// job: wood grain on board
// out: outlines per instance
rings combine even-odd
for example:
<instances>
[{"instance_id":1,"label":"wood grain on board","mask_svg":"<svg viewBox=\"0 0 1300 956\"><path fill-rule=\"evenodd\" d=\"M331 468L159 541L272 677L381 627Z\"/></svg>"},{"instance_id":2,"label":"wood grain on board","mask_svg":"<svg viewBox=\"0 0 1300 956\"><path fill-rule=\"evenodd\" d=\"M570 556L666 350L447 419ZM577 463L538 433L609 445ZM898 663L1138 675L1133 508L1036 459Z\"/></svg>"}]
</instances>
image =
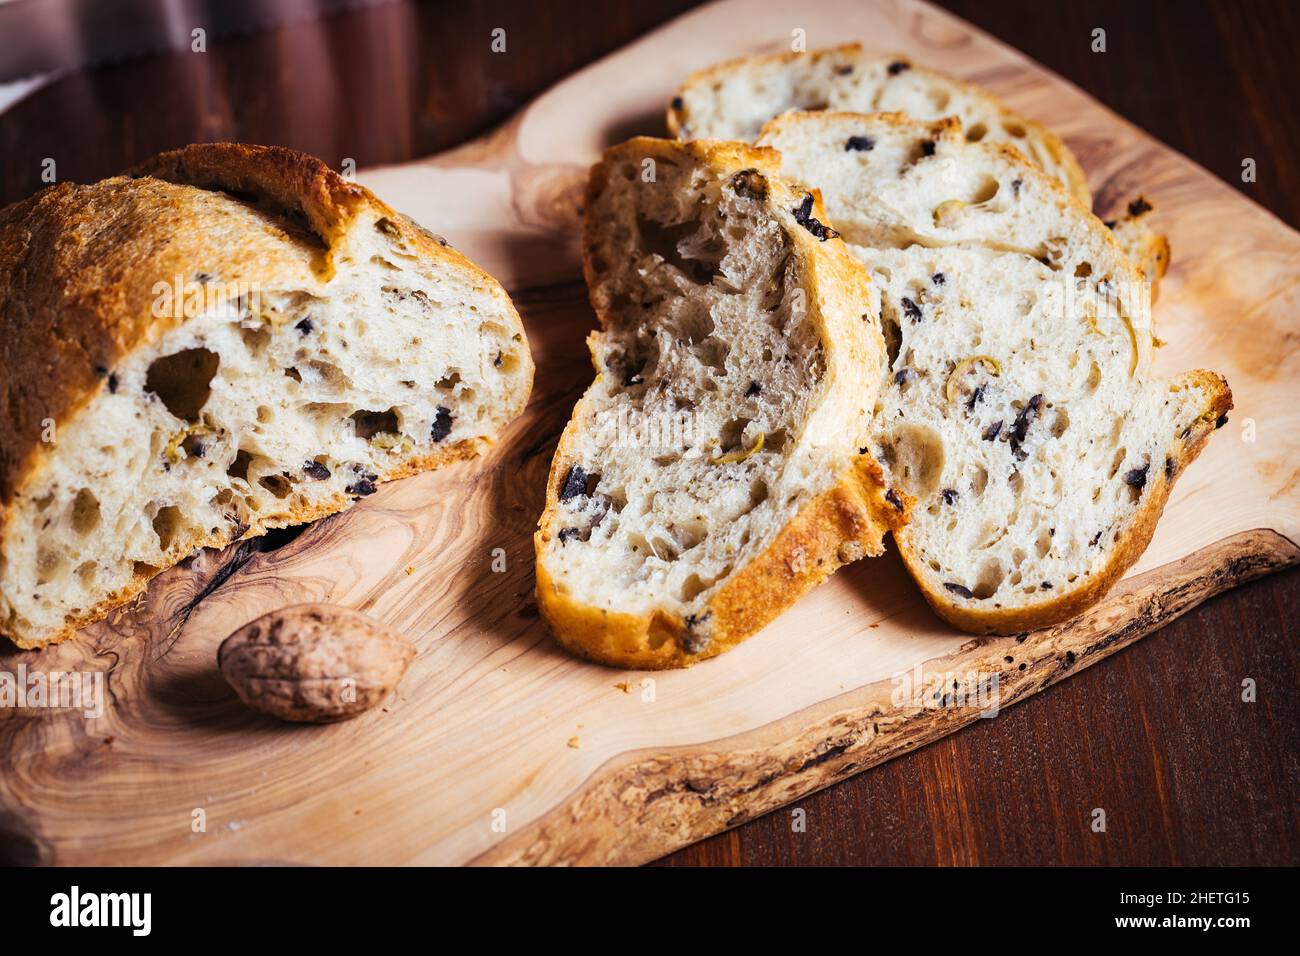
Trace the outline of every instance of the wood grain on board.
<instances>
[{"instance_id":1,"label":"wood grain on board","mask_svg":"<svg viewBox=\"0 0 1300 956\"><path fill-rule=\"evenodd\" d=\"M899 673L952 674L959 693L969 673L997 674L1001 709L1121 648L1220 589L1300 560L1300 408L1296 400L1299 236L1234 191L1007 48L920 2L801 4L794 25L788 3L732 0L694 12L559 84L495 134L429 161L362 173L383 198L449 238L511 288L527 324L539 371L530 409L489 457L396 484L275 549L252 542L165 573L138 603L69 643L36 654L0 651L0 668L104 670L112 699L101 719L50 711L7 713L0 721L0 847L13 860L92 863L635 862L649 859L976 721L980 710L892 700ZM575 188L601 147L633 133L662 130L661 108L681 75L724 56L787 47L792 28L805 29L809 48L856 38L989 85L1019 109L1054 125L1080 154L1104 215L1139 190L1157 198L1176 255L1156 312L1161 372L1207 364L1229 377L1238 409L1182 479L1144 560L1107 600L1071 624L1014 638L977 641L950 630L930 614L893 558L848 567L743 647L689 671L641 675L574 662L550 644L532 603L531 541L554 439L590 375L583 338L592 321L575 268ZM278 604L324 598L368 610L408 632L421 653L386 712L331 727L284 727L244 711L215 670L215 646L236 626ZM506 553L506 572L492 570L496 548Z\"/></svg>"}]
</instances>

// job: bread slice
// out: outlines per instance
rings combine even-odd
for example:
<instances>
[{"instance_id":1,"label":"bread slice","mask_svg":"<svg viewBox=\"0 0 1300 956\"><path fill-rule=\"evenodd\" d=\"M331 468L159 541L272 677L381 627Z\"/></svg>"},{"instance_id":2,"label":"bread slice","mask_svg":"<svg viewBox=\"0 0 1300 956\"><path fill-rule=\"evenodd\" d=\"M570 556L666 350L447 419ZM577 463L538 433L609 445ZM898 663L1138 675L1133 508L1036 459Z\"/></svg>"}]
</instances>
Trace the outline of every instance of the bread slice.
<instances>
[{"instance_id":1,"label":"bread slice","mask_svg":"<svg viewBox=\"0 0 1300 956\"><path fill-rule=\"evenodd\" d=\"M1089 210L1093 201L1084 172L1070 149L1049 128L1012 110L988 91L940 72L917 65L905 56L866 53L858 43L818 51L744 57L694 73L683 85L667 110L668 129L681 138L710 138L755 141L764 123L786 111L900 112L922 122L955 117L967 141L1010 145L1031 163L1055 178ZM1115 224L1117 237L1150 282L1153 301L1169 261L1169 241L1150 226L1149 214L1155 207L1141 196L1129 203L1129 213Z\"/></svg>"},{"instance_id":2,"label":"bread slice","mask_svg":"<svg viewBox=\"0 0 1300 956\"><path fill-rule=\"evenodd\" d=\"M811 52L748 56L692 73L681 87L667 111L668 129L678 138L732 139L753 142L767 121L787 111L901 112L921 121L957 117L967 140L1010 144L1035 165L1058 180L1086 206L1091 207L1091 195L1082 169L1070 149L1044 125L1018 114L982 88L913 63L906 56L871 53L854 43Z\"/></svg>"},{"instance_id":3,"label":"bread slice","mask_svg":"<svg viewBox=\"0 0 1300 956\"><path fill-rule=\"evenodd\" d=\"M560 643L574 653L611 665L641 668L681 667L718 654L755 632L838 566L865 555L881 553L884 531L901 526L907 502L883 486L881 469L865 449L870 411L883 374L884 349L864 270L825 223L817 195L792 188L775 176L776 154L735 144L637 139L611 149L591 172L585 209L584 270L600 329L588 339L597 377L578 404L556 450L536 541L538 607Z\"/></svg>"},{"instance_id":4,"label":"bread slice","mask_svg":"<svg viewBox=\"0 0 1300 956\"><path fill-rule=\"evenodd\" d=\"M1227 383L1213 372L1192 371L1167 381L1152 377L1149 301L1144 284L1111 232L1058 184L1003 145L967 142L954 121L922 124L895 114L791 113L770 122L759 142L781 149L785 175L823 188L830 219L876 279L890 363L871 439L892 483L917 499L912 521L895 535L905 562L935 610L954 625L973 632L1013 633L1067 619L1101 597L1145 549L1171 488L1232 405ZM852 136L872 140L870 151L844 148Z\"/></svg>"},{"instance_id":5,"label":"bread slice","mask_svg":"<svg viewBox=\"0 0 1300 956\"><path fill-rule=\"evenodd\" d=\"M152 576L194 552L343 510L380 484L474 454L523 409L531 386L532 365L520 319L500 285L451 248L309 156L278 148L213 143L165 154L131 174L88 185L59 184L0 212L0 312L4 326L0 389L6 413L0 420L0 630L23 648L59 641L141 591Z\"/></svg>"}]
</instances>

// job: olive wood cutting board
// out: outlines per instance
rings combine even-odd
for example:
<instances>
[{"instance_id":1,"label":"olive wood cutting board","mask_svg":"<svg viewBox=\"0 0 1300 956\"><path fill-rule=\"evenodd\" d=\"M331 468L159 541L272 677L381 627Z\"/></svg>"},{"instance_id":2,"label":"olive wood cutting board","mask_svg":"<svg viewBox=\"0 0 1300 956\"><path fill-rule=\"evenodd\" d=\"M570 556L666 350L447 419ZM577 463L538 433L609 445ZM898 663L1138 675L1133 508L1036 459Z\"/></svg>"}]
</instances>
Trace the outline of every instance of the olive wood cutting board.
<instances>
[{"instance_id":1,"label":"olive wood cutting board","mask_svg":"<svg viewBox=\"0 0 1300 956\"><path fill-rule=\"evenodd\" d=\"M531 405L487 457L386 486L348 512L288 536L201 554L159 577L141 599L65 644L38 652L0 651L0 669L103 671L109 699L101 718L54 710L0 710L0 857L58 863L632 863L648 860L980 720L981 709L897 699L895 674L956 675L997 674L997 703L1002 709L1105 657L1229 586L1300 561L1300 281L1300 237L1261 208L1020 54L922 2L727 0L689 14L560 83L495 133L444 156L360 175L386 201L448 238L509 287L526 322L538 369ZM801 29L808 49L855 39L987 85L1021 111L1052 124L1078 153L1105 216L1140 191L1155 199L1175 254L1156 312L1160 372L1210 366L1228 377L1237 403L1230 421L1181 479L1145 557L1106 600L1070 624L1012 637L974 640L934 618L892 554L847 567L739 649L687 671L648 674L613 670L572 659L551 644L533 601L532 542L551 454L563 423L592 374L583 339L593 324L576 262L576 209L585 169L603 147L635 133L663 133L662 107L687 72L732 55L789 48ZM215 669L216 647L234 628L278 605L322 599L365 610L404 630L420 648L410 673L382 710L326 727L283 725L245 710Z\"/></svg>"}]
</instances>

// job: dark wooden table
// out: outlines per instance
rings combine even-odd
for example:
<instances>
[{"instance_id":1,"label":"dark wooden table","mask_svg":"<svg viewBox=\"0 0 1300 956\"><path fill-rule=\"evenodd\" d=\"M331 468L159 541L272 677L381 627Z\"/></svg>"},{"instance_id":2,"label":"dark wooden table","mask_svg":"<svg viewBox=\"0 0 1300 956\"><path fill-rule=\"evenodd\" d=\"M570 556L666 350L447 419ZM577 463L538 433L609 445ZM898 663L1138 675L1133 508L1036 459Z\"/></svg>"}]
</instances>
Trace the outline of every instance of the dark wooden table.
<instances>
[{"instance_id":1,"label":"dark wooden table","mask_svg":"<svg viewBox=\"0 0 1300 956\"><path fill-rule=\"evenodd\" d=\"M807 832L793 833L788 812L779 811L667 857L666 864L1295 864L1300 861L1300 568L1225 593L1136 645L1001 715L803 800ZM444 150L491 128L549 84L692 5L685 0L616 4L601 0L565 0L557 3L387 4L243 36L211 37L206 55L165 54L73 73L0 114L0 204L40 189L42 162L53 157L60 180L89 181L117 172L154 153L193 141L227 139L288 145L337 163L350 156L361 166L400 161ZM1300 7L1290 0L1198 2L942 0L943 5L1062 74L1132 121L1194 159L1293 226L1300 226L1300 120L1291 100L1300 88ZM498 25L508 30L509 55L490 53L489 34ZM1255 705L1240 703L1241 681L1249 676L1259 687ZM1259 161L1256 183L1239 182L1243 157ZM1095 807L1106 810L1107 832L1094 834L1087 824ZM1090 52L1092 29L1106 29L1108 53Z\"/></svg>"}]
</instances>

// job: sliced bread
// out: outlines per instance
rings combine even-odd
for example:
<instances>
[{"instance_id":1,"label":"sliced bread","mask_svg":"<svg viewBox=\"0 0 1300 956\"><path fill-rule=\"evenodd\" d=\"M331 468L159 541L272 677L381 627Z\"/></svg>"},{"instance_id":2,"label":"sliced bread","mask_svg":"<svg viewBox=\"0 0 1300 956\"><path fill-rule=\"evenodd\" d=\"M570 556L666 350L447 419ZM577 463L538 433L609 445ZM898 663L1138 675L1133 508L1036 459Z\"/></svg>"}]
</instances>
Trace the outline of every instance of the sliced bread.
<instances>
[{"instance_id":1,"label":"sliced bread","mask_svg":"<svg viewBox=\"0 0 1300 956\"><path fill-rule=\"evenodd\" d=\"M701 138L755 140L765 122L787 111L899 112L922 121L956 118L967 141L1003 144L1014 147L1025 159L1056 179L1088 209L1093 204L1085 174L1070 149L1047 127L1014 111L994 95L975 85L915 64L904 56L867 53L857 43L818 51L745 57L696 72L684 83L666 111L669 130L682 139ZM1128 204L1128 213L1114 223L1117 238L1150 283L1153 300L1169 263L1169 241L1150 226L1151 203L1141 196ZM864 142L847 148L866 149Z\"/></svg>"},{"instance_id":2,"label":"sliced bread","mask_svg":"<svg viewBox=\"0 0 1300 956\"><path fill-rule=\"evenodd\" d=\"M754 141L767 121L787 111L901 112L921 121L954 117L961 123L966 140L1011 144L1032 163L1054 177L1087 206L1092 202L1085 175L1073 154L1057 136L1040 123L1019 115L981 87L912 63L908 57L870 53L855 43L811 52L748 56L695 72L683 84L667 110L668 129L682 139L705 138Z\"/></svg>"},{"instance_id":3,"label":"sliced bread","mask_svg":"<svg viewBox=\"0 0 1300 956\"><path fill-rule=\"evenodd\" d=\"M953 121L922 124L898 115L823 113L789 113L769 123L759 142L781 150L783 174L822 188L831 222L872 272L879 294L890 365L877 407L872 442L891 482L917 499L910 524L895 535L906 564L937 613L964 630L1007 634L1072 617L1101 596L1144 551L1173 484L1232 406L1228 384L1214 372L1192 371L1167 381L1151 377L1152 340L1146 286L1112 233L1058 184L1004 146L968 142ZM866 140L870 150L847 145Z\"/></svg>"},{"instance_id":4,"label":"sliced bread","mask_svg":"<svg viewBox=\"0 0 1300 956\"><path fill-rule=\"evenodd\" d=\"M165 154L131 174L88 185L59 184L0 212L0 316L4 316L0 389L7 412L0 420L0 631L24 648L60 640L141 592L151 577L202 547L215 547L343 510L383 482L473 455L522 410L529 393L533 368L519 317L501 286L462 256L314 158L279 148L214 143Z\"/></svg>"},{"instance_id":5,"label":"sliced bread","mask_svg":"<svg viewBox=\"0 0 1300 956\"><path fill-rule=\"evenodd\" d=\"M716 655L752 634L843 563L881 551L884 531L901 526L907 501L883 485L881 467L865 450L871 410L884 373L884 350L865 270L829 228L815 193L794 189L775 176L777 154L736 144L638 139L610 149L591 172L585 208L584 270L600 329L588 339L597 377L577 405L556 449L536 542L538 607L561 645L582 656L611 665L640 668L680 667Z\"/></svg>"}]
</instances>

